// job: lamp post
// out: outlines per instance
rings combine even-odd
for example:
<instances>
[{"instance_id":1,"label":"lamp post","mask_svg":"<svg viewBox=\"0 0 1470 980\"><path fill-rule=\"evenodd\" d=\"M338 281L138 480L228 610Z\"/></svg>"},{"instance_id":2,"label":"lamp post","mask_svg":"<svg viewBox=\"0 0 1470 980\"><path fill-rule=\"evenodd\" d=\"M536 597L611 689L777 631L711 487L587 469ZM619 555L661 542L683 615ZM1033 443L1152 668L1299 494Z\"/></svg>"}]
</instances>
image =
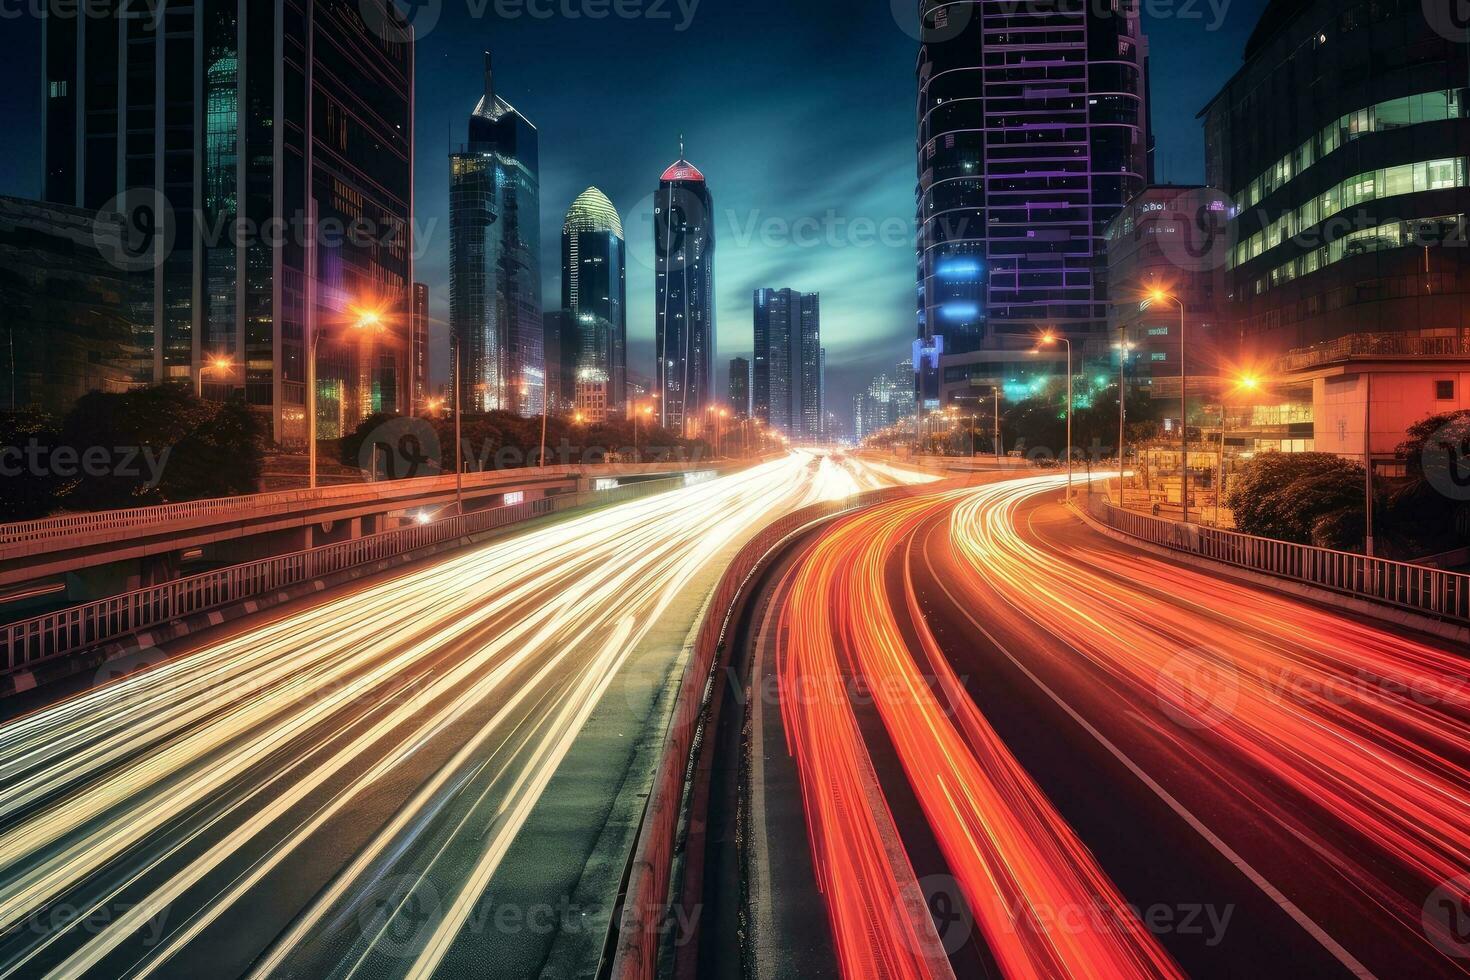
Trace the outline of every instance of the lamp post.
<instances>
[{"instance_id":1,"label":"lamp post","mask_svg":"<svg viewBox=\"0 0 1470 980\"><path fill-rule=\"evenodd\" d=\"M312 322L311 339L308 346L307 369L307 420L309 459L309 489L316 489L318 485L317 466L317 404L316 365L318 345L321 335L315 324L316 317L314 311L310 317ZM384 328L382 315L374 310L360 310L351 325L351 329L381 332Z\"/></svg>"},{"instance_id":2,"label":"lamp post","mask_svg":"<svg viewBox=\"0 0 1470 980\"><path fill-rule=\"evenodd\" d=\"M195 396L203 398L203 375L211 371L228 374L233 371L233 359L228 355L213 355L206 364L201 365L195 375Z\"/></svg>"},{"instance_id":3,"label":"lamp post","mask_svg":"<svg viewBox=\"0 0 1470 980\"><path fill-rule=\"evenodd\" d=\"M1038 339L1038 347L1051 345L1058 342L1063 343L1066 348L1066 436L1067 480L1066 499L1070 502L1072 495L1073 472L1072 451L1073 381L1072 348L1070 338L1060 337L1049 329Z\"/></svg>"},{"instance_id":4,"label":"lamp post","mask_svg":"<svg viewBox=\"0 0 1470 980\"><path fill-rule=\"evenodd\" d=\"M454 432L455 448L454 455L456 479L456 512L459 517L464 515L463 494L462 435L461 431L462 419L462 394L460 378L460 346L455 338L451 335L452 369L452 384L454 403Z\"/></svg>"},{"instance_id":5,"label":"lamp post","mask_svg":"<svg viewBox=\"0 0 1470 980\"><path fill-rule=\"evenodd\" d=\"M1221 427L1216 484L1215 518L1214 523L1216 527L1220 527L1220 515L1225 486L1224 477L1225 442L1228 423L1228 399L1222 390L1221 399ZM1237 390L1255 390L1259 385L1259 379L1251 375L1241 376L1237 385Z\"/></svg>"},{"instance_id":6,"label":"lamp post","mask_svg":"<svg viewBox=\"0 0 1470 980\"><path fill-rule=\"evenodd\" d=\"M1177 297L1160 289L1153 289L1149 297L1156 302L1171 302L1178 307L1180 316L1179 327L1180 390L1181 466L1181 484L1182 522L1188 524L1189 518L1187 394L1186 323L1184 303Z\"/></svg>"},{"instance_id":7,"label":"lamp post","mask_svg":"<svg viewBox=\"0 0 1470 980\"><path fill-rule=\"evenodd\" d=\"M652 416L653 412L653 407L649 405L635 410L634 417L634 463L639 462L639 419L640 415Z\"/></svg>"},{"instance_id":8,"label":"lamp post","mask_svg":"<svg viewBox=\"0 0 1470 980\"><path fill-rule=\"evenodd\" d=\"M1001 437L1001 425L1000 408L1001 386L997 384L993 386L994 406L993 412L994 416L994 445L997 463L1001 463L1003 456Z\"/></svg>"},{"instance_id":9,"label":"lamp post","mask_svg":"<svg viewBox=\"0 0 1470 980\"><path fill-rule=\"evenodd\" d=\"M1126 361L1128 350L1125 325L1120 325L1119 358L1120 362L1119 373L1119 435L1118 458L1119 471L1118 484L1118 506L1121 510L1124 505L1124 462L1126 435Z\"/></svg>"}]
</instances>

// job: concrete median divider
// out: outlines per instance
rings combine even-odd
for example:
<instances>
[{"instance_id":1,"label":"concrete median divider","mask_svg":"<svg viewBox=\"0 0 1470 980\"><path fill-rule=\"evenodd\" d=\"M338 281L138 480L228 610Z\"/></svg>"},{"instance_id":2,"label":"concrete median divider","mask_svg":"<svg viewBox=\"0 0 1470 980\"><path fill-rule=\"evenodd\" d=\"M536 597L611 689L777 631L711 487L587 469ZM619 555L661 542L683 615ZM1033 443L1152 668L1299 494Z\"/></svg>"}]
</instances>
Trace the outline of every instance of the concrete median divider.
<instances>
[{"instance_id":1,"label":"concrete median divider","mask_svg":"<svg viewBox=\"0 0 1470 980\"><path fill-rule=\"evenodd\" d=\"M791 541L822 523L871 505L919 493L933 492L941 483L882 489L797 510L766 527L739 552L724 573L710 599L678 691L665 742L628 869L620 913L614 919L616 934L609 973L618 980L653 980L658 974L660 958L678 885L676 867L685 820L691 807L686 801L696 776L697 752L720 688L718 680L730 657L729 641L737 608L758 577Z\"/></svg>"}]
</instances>

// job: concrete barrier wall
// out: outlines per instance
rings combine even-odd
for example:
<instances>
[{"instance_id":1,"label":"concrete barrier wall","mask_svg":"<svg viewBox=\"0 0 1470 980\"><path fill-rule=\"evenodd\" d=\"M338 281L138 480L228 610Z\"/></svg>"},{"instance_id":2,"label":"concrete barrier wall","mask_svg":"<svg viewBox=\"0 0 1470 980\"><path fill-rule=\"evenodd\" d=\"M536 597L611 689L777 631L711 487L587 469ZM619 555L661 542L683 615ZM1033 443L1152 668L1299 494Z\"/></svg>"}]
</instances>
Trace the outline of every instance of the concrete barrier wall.
<instances>
[{"instance_id":1,"label":"concrete barrier wall","mask_svg":"<svg viewBox=\"0 0 1470 980\"><path fill-rule=\"evenodd\" d=\"M816 525L861 508L899 497L933 491L935 484L880 489L845 500L814 505L792 513L765 528L739 552L722 577L712 597L679 688L664 747L630 863L611 971L614 980L655 980L665 920L673 900L673 875L681 812L691 762L697 740L721 686L714 679L729 660L728 640L733 626L733 614L747 588L789 540Z\"/></svg>"}]
</instances>

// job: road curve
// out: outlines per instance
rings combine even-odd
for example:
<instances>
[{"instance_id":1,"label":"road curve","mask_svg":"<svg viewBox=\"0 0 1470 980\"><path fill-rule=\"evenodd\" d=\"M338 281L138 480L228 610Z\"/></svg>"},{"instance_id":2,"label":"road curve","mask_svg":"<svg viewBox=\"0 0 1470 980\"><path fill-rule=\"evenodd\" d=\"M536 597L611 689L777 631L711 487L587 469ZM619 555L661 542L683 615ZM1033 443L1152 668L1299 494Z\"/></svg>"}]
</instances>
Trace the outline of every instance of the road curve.
<instances>
[{"instance_id":1,"label":"road curve","mask_svg":"<svg viewBox=\"0 0 1470 980\"><path fill-rule=\"evenodd\" d=\"M845 976L944 976L904 909L917 879L932 907L935 873L953 884L945 900L964 904L967 934L1005 976L1460 976L1470 973L1470 693L1465 654L1291 597L1157 558L1093 533L1056 503L1060 480L1049 475L929 494L869 509L835 522L797 565L785 585L778 656L782 718L800 773L813 857ZM891 820L905 842L937 840L942 859L922 864L884 846L881 828ZM936 916L946 952L955 950Z\"/></svg>"}]
</instances>

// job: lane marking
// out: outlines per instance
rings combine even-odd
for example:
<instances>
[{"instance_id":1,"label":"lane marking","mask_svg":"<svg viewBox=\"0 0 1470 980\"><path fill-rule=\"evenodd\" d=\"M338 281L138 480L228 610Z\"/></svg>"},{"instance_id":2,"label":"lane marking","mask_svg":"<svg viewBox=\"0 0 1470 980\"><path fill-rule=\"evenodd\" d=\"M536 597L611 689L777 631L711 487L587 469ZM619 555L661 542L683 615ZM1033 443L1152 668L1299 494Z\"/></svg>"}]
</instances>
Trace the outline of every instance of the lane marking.
<instances>
[{"instance_id":1,"label":"lane marking","mask_svg":"<svg viewBox=\"0 0 1470 980\"><path fill-rule=\"evenodd\" d=\"M1039 689L1121 763L1222 856L1240 871L1328 952L1356 977L1377 979L1372 972L1219 836L1026 666L961 604L937 573L928 550L923 549L925 565L934 581L956 609L998 650ZM913 550L913 540L911 536L907 550L911 558ZM1055 639L1071 650L1071 645L1052 634Z\"/></svg>"}]
</instances>

